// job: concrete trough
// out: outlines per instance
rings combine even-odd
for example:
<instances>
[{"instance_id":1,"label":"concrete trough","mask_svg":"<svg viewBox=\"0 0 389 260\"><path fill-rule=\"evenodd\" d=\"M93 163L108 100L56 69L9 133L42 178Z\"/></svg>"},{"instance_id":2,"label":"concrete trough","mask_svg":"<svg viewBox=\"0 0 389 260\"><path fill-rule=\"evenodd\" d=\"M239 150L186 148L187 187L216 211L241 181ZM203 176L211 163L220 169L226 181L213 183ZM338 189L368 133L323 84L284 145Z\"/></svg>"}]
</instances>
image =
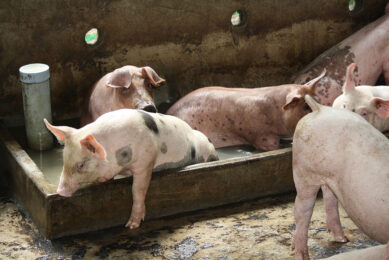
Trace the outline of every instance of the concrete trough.
<instances>
[{"instance_id":1,"label":"concrete trough","mask_svg":"<svg viewBox=\"0 0 389 260\"><path fill-rule=\"evenodd\" d=\"M173 169L154 173L151 182L146 201L146 220L180 213L193 211L266 196L288 192L294 190L291 165L291 147L283 149L236 158L222 160L213 162L196 164L179 169ZM23 148L9 131L3 128L0 133L0 142L3 164L6 168L8 186L19 203L24 208L46 238L51 239L125 224L130 215L132 203L131 187L132 183L132 177L128 177L112 180L105 183L91 185L79 190L70 198L61 197L56 192L56 186L49 181Z\"/></svg>"}]
</instances>

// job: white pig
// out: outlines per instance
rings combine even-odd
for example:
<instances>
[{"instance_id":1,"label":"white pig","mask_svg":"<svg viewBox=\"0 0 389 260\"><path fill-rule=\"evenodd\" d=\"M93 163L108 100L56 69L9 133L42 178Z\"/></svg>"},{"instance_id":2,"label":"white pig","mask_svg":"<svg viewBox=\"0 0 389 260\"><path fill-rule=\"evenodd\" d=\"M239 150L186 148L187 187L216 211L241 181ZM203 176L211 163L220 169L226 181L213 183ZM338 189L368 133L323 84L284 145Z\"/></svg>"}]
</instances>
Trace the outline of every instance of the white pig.
<instances>
[{"instance_id":1,"label":"white pig","mask_svg":"<svg viewBox=\"0 0 389 260\"><path fill-rule=\"evenodd\" d=\"M161 114L149 113L141 110L121 109L102 115L94 122L79 129L63 126L54 126L44 120L47 127L64 145L63 155L64 163L57 192L62 196L69 197L84 183L103 182L111 179L119 173L133 176L133 183L132 187L133 201L131 216L125 227L137 228L145 216L145 197L151 179L152 171L179 167L200 162L217 160L215 149L206 136L200 132L192 129L187 123L175 117Z\"/></svg>"},{"instance_id":2,"label":"white pig","mask_svg":"<svg viewBox=\"0 0 389 260\"><path fill-rule=\"evenodd\" d=\"M348 215L363 232L371 238L381 243L388 243L389 237L389 140L379 131L357 114L343 109L337 109L320 105L309 96L305 96L305 100L313 112L302 118L297 125L293 140L293 177L297 192L294 208L294 212L296 223L296 229L291 247L295 249L295 259L308 259L307 236L309 224L318 190L322 188L327 216L327 226L334 234L336 240L346 241L340 222L338 210L338 199L343 206ZM389 249L386 249L386 257L389 257Z\"/></svg>"},{"instance_id":3,"label":"white pig","mask_svg":"<svg viewBox=\"0 0 389 260\"><path fill-rule=\"evenodd\" d=\"M383 103L389 104L389 86L367 86L365 85L356 87L355 80L353 74L356 69L356 64L352 63L347 67L346 79L342 89L343 94L336 98L333 104L333 108L343 108L355 112L359 114L380 131L384 131L389 130L389 118L386 118L387 111L381 109Z\"/></svg>"},{"instance_id":4,"label":"white pig","mask_svg":"<svg viewBox=\"0 0 389 260\"><path fill-rule=\"evenodd\" d=\"M376 246L364 249L359 249L352 251L335 255L331 257L327 258L324 259L329 260L380 260L384 259L385 251L385 245L378 245L380 246Z\"/></svg>"}]
</instances>

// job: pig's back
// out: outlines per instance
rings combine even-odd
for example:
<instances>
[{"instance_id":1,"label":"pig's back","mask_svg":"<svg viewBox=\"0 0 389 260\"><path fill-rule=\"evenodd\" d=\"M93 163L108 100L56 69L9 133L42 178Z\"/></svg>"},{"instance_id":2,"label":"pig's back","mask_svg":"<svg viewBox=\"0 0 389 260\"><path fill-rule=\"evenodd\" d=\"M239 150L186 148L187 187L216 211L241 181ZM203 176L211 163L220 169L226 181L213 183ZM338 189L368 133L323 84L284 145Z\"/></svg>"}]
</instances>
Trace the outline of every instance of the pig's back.
<instances>
[{"instance_id":1,"label":"pig's back","mask_svg":"<svg viewBox=\"0 0 389 260\"><path fill-rule=\"evenodd\" d=\"M372 88L372 92L374 97L379 97L385 99L389 99L389 86L373 86L375 87L370 87ZM365 86L361 86L359 87L363 87ZM357 88L359 88L358 86Z\"/></svg>"},{"instance_id":2,"label":"pig's back","mask_svg":"<svg viewBox=\"0 0 389 260\"><path fill-rule=\"evenodd\" d=\"M210 155L216 155L214 147L203 134L194 130L184 121L176 117L168 115L158 114L152 114L159 129L159 134L158 141L160 145L160 148L155 165L155 171L170 168L175 168L200 162L207 161Z\"/></svg>"},{"instance_id":3,"label":"pig's back","mask_svg":"<svg viewBox=\"0 0 389 260\"><path fill-rule=\"evenodd\" d=\"M333 109L323 107L320 109L328 111L314 112L306 116L299 122L295 132L293 148L294 164L298 165L300 172L315 175L302 177L308 179L316 179L321 184L328 184L354 222L368 235L374 239L384 243L389 240L389 233L385 232L389 229L389 144L386 137L359 116L349 111Z\"/></svg>"},{"instance_id":4,"label":"pig's back","mask_svg":"<svg viewBox=\"0 0 389 260\"><path fill-rule=\"evenodd\" d=\"M174 104L167 112L168 115L172 115L180 118L188 122L189 117L201 111L210 114L224 112L220 110L227 104L232 107L232 105L245 99L247 105L248 99L254 99L259 95L258 91L264 94L273 90L273 89L269 87L265 87L260 89L238 88L216 87L205 87L196 90L190 93L183 97Z\"/></svg>"}]
</instances>

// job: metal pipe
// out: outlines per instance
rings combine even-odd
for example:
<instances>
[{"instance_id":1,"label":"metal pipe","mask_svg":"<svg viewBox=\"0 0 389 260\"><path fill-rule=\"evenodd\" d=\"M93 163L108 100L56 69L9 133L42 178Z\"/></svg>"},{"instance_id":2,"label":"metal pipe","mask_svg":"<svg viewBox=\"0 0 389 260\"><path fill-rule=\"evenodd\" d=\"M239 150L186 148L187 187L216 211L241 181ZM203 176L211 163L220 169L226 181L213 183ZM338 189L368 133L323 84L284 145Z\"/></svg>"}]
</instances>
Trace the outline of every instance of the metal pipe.
<instances>
[{"instance_id":1,"label":"metal pipe","mask_svg":"<svg viewBox=\"0 0 389 260\"><path fill-rule=\"evenodd\" d=\"M50 94L50 86L49 82L50 74L48 65L39 63L34 63L23 66L19 68L20 79L22 86L22 90L24 113L25 124L28 146L33 149L38 150L47 150L53 147L53 137L44 124L43 118L46 118L50 123L52 120Z\"/></svg>"}]
</instances>

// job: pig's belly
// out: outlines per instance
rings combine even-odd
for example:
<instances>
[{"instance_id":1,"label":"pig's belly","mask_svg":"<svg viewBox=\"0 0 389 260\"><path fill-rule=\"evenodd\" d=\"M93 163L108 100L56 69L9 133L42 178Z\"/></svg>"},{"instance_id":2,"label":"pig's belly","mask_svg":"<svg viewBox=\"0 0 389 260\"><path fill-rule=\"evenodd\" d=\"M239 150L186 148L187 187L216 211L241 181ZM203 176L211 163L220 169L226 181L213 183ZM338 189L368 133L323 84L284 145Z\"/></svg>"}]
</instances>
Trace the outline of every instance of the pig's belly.
<instances>
[{"instance_id":1,"label":"pig's belly","mask_svg":"<svg viewBox=\"0 0 389 260\"><path fill-rule=\"evenodd\" d=\"M214 145L216 149L217 148L231 146L239 145L250 144L243 138L239 136L228 133L216 133L214 132L207 135Z\"/></svg>"},{"instance_id":2,"label":"pig's belly","mask_svg":"<svg viewBox=\"0 0 389 260\"><path fill-rule=\"evenodd\" d=\"M234 130L230 129L226 127L214 127L198 125L197 125L191 127L194 127L201 132L210 139L213 145L217 148L229 146L240 145L251 144L242 136L240 136L234 133Z\"/></svg>"},{"instance_id":3,"label":"pig's belly","mask_svg":"<svg viewBox=\"0 0 389 260\"><path fill-rule=\"evenodd\" d=\"M173 169L196 163L197 162L191 159L191 155L187 153L183 153L179 156L171 157L165 157L157 159L157 161L153 169L153 172L155 172L167 169Z\"/></svg>"},{"instance_id":4,"label":"pig's belly","mask_svg":"<svg viewBox=\"0 0 389 260\"><path fill-rule=\"evenodd\" d=\"M371 186L376 186L374 187L367 187L370 185L365 181L357 180L354 182L350 181L350 178L344 178L349 181L339 182L339 185L343 185L344 188L340 189L331 187L336 194L340 202L350 217L363 232L373 239L386 244L389 240L389 179L385 179L373 181Z\"/></svg>"},{"instance_id":5,"label":"pig's belly","mask_svg":"<svg viewBox=\"0 0 389 260\"><path fill-rule=\"evenodd\" d=\"M192 164L198 162L192 156L192 148L190 145L190 141L188 143L185 138L178 138L178 140L171 140L165 139L166 147L166 153L159 152L153 169L154 173L156 171L167 169L172 169L181 167ZM196 142L190 134L188 140L192 140ZM193 153L198 153L198 150Z\"/></svg>"}]
</instances>

